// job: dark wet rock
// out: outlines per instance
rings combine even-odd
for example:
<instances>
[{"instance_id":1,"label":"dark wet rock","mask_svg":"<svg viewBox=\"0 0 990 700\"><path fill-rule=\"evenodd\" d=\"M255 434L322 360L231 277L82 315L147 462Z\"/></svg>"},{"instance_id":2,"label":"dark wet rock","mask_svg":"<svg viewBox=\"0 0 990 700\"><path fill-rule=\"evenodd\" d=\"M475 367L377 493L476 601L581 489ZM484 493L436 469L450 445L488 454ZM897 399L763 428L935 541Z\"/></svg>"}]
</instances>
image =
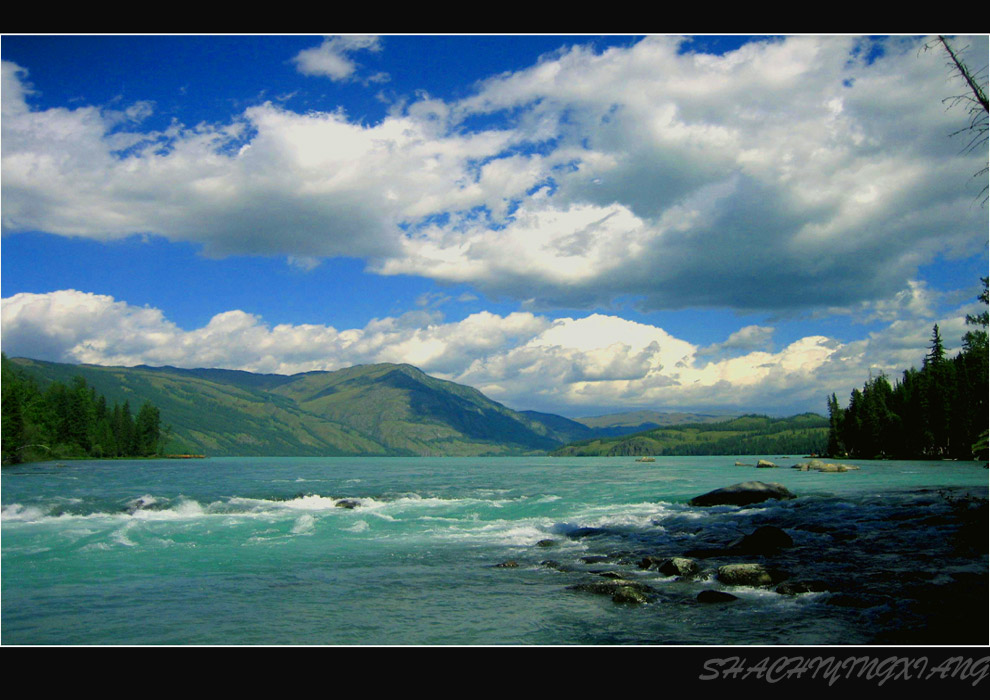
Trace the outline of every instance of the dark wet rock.
<instances>
[{"instance_id":1,"label":"dark wet rock","mask_svg":"<svg viewBox=\"0 0 990 700\"><path fill-rule=\"evenodd\" d=\"M544 548L556 546L556 541L552 539L544 539L537 542L536 545L539 547L544 547Z\"/></svg>"},{"instance_id":2,"label":"dark wet rock","mask_svg":"<svg viewBox=\"0 0 990 700\"><path fill-rule=\"evenodd\" d=\"M772 499L786 500L797 497L781 484L773 482L769 483L754 481L748 481L717 489L689 500L689 505L696 506L737 505L748 505Z\"/></svg>"},{"instance_id":3,"label":"dark wet rock","mask_svg":"<svg viewBox=\"0 0 990 700\"><path fill-rule=\"evenodd\" d=\"M699 565L693 559L685 557L672 557L661 560L655 567L657 571L667 576L691 577L699 573L700 569Z\"/></svg>"},{"instance_id":4,"label":"dark wet rock","mask_svg":"<svg viewBox=\"0 0 990 700\"><path fill-rule=\"evenodd\" d=\"M620 586L612 594L612 602L626 604L641 604L648 603L650 598L639 590L629 586Z\"/></svg>"},{"instance_id":5,"label":"dark wet rock","mask_svg":"<svg viewBox=\"0 0 990 700\"><path fill-rule=\"evenodd\" d=\"M722 591L707 589L700 592L697 597L697 601L701 603L716 603L729 602L738 600L738 597Z\"/></svg>"},{"instance_id":6,"label":"dark wet rock","mask_svg":"<svg viewBox=\"0 0 990 700\"><path fill-rule=\"evenodd\" d=\"M698 558L700 559L724 556L735 553L733 550L725 547L712 547L708 548L696 548L688 550L684 552L685 557L690 558Z\"/></svg>"},{"instance_id":7,"label":"dark wet rock","mask_svg":"<svg viewBox=\"0 0 990 700\"><path fill-rule=\"evenodd\" d=\"M573 567L562 563L556 560L547 559L540 562L540 566L541 566L563 572L570 572L577 570Z\"/></svg>"},{"instance_id":8,"label":"dark wet rock","mask_svg":"<svg viewBox=\"0 0 990 700\"><path fill-rule=\"evenodd\" d=\"M519 568L519 563L513 560L508 560L495 565L494 564L494 568Z\"/></svg>"},{"instance_id":9,"label":"dark wet rock","mask_svg":"<svg viewBox=\"0 0 990 700\"><path fill-rule=\"evenodd\" d=\"M752 586L757 587L770 586L783 581L787 577L782 572L769 568L757 563L741 563L739 564L731 564L719 567L716 576L719 581L727 585L740 586Z\"/></svg>"},{"instance_id":10,"label":"dark wet rock","mask_svg":"<svg viewBox=\"0 0 990 700\"><path fill-rule=\"evenodd\" d=\"M750 554L772 554L786 548L792 547L794 543L792 538L783 530L778 527L770 525L766 525L758 528L753 532L743 537L729 547L736 552Z\"/></svg>"},{"instance_id":11,"label":"dark wet rock","mask_svg":"<svg viewBox=\"0 0 990 700\"><path fill-rule=\"evenodd\" d=\"M608 530L602 528L588 527L580 527L566 534L569 538L578 539L603 535L608 534Z\"/></svg>"},{"instance_id":12,"label":"dark wet rock","mask_svg":"<svg viewBox=\"0 0 990 700\"><path fill-rule=\"evenodd\" d=\"M588 564L593 564L609 562L615 561L613 557L606 555L590 555L581 557L581 561Z\"/></svg>"},{"instance_id":13,"label":"dark wet rock","mask_svg":"<svg viewBox=\"0 0 990 700\"><path fill-rule=\"evenodd\" d=\"M633 581L619 579L582 583L570 586L568 590L575 590L600 595L606 595L612 597L613 601L619 603L641 603L648 602L657 596L657 590L646 584Z\"/></svg>"},{"instance_id":14,"label":"dark wet rock","mask_svg":"<svg viewBox=\"0 0 990 700\"><path fill-rule=\"evenodd\" d=\"M618 580L626 580L626 575L621 572L616 571L612 570L605 570L607 571L594 572L598 575L604 578Z\"/></svg>"},{"instance_id":15,"label":"dark wet rock","mask_svg":"<svg viewBox=\"0 0 990 700\"><path fill-rule=\"evenodd\" d=\"M987 512L987 502L983 501L980 505L966 509L961 515L962 523L952 537L954 552L965 555L973 553L982 554L987 554L990 547L990 531L987 526L988 519Z\"/></svg>"},{"instance_id":16,"label":"dark wet rock","mask_svg":"<svg viewBox=\"0 0 990 700\"><path fill-rule=\"evenodd\" d=\"M638 564L640 569L655 569L664 561L669 557L644 556Z\"/></svg>"},{"instance_id":17,"label":"dark wet rock","mask_svg":"<svg viewBox=\"0 0 990 700\"><path fill-rule=\"evenodd\" d=\"M349 509L353 509L361 505L360 501L352 499L341 499L335 503L335 507Z\"/></svg>"},{"instance_id":18,"label":"dark wet rock","mask_svg":"<svg viewBox=\"0 0 990 700\"><path fill-rule=\"evenodd\" d=\"M826 592L830 589L823 581L786 581L782 583L775 588L776 592L783 595L794 595L817 592Z\"/></svg>"},{"instance_id":19,"label":"dark wet rock","mask_svg":"<svg viewBox=\"0 0 990 700\"><path fill-rule=\"evenodd\" d=\"M124 508L125 512L132 514L140 510L143 510L149 506L153 501L146 500L142 497L133 500Z\"/></svg>"}]
</instances>

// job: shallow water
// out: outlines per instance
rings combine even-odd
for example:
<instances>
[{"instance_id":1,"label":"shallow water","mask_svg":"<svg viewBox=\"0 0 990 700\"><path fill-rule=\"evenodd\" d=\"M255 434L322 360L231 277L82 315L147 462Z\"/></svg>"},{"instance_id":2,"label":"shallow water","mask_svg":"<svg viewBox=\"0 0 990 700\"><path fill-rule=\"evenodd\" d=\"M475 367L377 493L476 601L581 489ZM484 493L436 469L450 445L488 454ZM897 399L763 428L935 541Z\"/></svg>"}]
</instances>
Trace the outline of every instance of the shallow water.
<instances>
[{"instance_id":1,"label":"shallow water","mask_svg":"<svg viewBox=\"0 0 990 700\"><path fill-rule=\"evenodd\" d=\"M862 470L836 474L734 466L735 457L675 457L639 464L631 458L258 458L46 463L2 469L2 643L11 644L760 644L987 643L986 468L975 462L855 462ZM719 548L765 524L775 524L792 536L795 545L770 558L724 554L699 559L703 575L686 581L638 568L643 555L678 556L692 549ZM827 591L784 596L771 588L725 587L711 574L720 564L759 561L784 570L792 581L825 581ZM751 507L691 507L688 499L718 487L749 480L779 481L800 497ZM647 605L624 604L569 586L601 580L607 570L656 589ZM698 603L696 594L707 588L730 590L740 600L716 605ZM353 510L336 506L343 498L360 501ZM801 459L768 457L786 467ZM494 567L511 559L515 568Z\"/></svg>"}]
</instances>

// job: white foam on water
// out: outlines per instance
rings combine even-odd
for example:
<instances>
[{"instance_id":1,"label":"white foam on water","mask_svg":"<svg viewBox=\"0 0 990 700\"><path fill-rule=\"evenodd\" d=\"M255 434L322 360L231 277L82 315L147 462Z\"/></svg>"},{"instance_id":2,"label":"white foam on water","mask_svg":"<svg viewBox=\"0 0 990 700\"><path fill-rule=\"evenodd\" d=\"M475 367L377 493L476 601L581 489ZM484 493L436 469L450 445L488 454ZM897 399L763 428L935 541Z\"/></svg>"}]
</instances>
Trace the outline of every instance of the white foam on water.
<instances>
[{"instance_id":1,"label":"white foam on water","mask_svg":"<svg viewBox=\"0 0 990 700\"><path fill-rule=\"evenodd\" d=\"M127 536L127 531L133 526L129 523L122 528L113 532L111 536L112 541L118 544L129 547L137 546L137 543L131 540Z\"/></svg>"},{"instance_id":2,"label":"white foam on water","mask_svg":"<svg viewBox=\"0 0 990 700\"><path fill-rule=\"evenodd\" d=\"M539 519L517 521L511 520L501 520L489 521L482 525L462 522L446 528L431 528L426 533L440 540L469 541L480 541L493 544L515 546L531 546L540 540L548 537L552 523L550 519L541 518Z\"/></svg>"},{"instance_id":3,"label":"white foam on water","mask_svg":"<svg viewBox=\"0 0 990 700\"><path fill-rule=\"evenodd\" d=\"M357 533L364 532L370 529L369 524L363 520L359 520L349 527L343 529L347 531Z\"/></svg>"},{"instance_id":4,"label":"white foam on water","mask_svg":"<svg viewBox=\"0 0 990 700\"><path fill-rule=\"evenodd\" d=\"M105 551L111 549L111 545L103 542L94 542L86 545L82 547L80 551L91 551L89 550Z\"/></svg>"},{"instance_id":5,"label":"white foam on water","mask_svg":"<svg viewBox=\"0 0 990 700\"><path fill-rule=\"evenodd\" d=\"M7 522L31 522L40 520L47 517L48 509L44 509L34 506L24 506L17 503L4 505L0 511L0 520Z\"/></svg>"},{"instance_id":6,"label":"white foam on water","mask_svg":"<svg viewBox=\"0 0 990 700\"><path fill-rule=\"evenodd\" d=\"M138 509L145 508L160 502L155 497L149 494L145 494L128 502L128 506Z\"/></svg>"},{"instance_id":7,"label":"white foam on water","mask_svg":"<svg viewBox=\"0 0 990 700\"><path fill-rule=\"evenodd\" d=\"M278 507L296 510L317 511L327 510L335 507L338 499L312 494L286 501L278 502L271 502Z\"/></svg>"},{"instance_id":8,"label":"white foam on water","mask_svg":"<svg viewBox=\"0 0 990 700\"><path fill-rule=\"evenodd\" d=\"M297 535L305 535L312 534L315 526L315 519L313 515L307 513L300 516L296 521L291 530L292 534Z\"/></svg>"},{"instance_id":9,"label":"white foam on water","mask_svg":"<svg viewBox=\"0 0 990 700\"><path fill-rule=\"evenodd\" d=\"M154 510L138 509L129 516L135 520L144 521L168 521L200 518L207 515L207 512L201 504L194 500L181 497L172 508Z\"/></svg>"}]
</instances>

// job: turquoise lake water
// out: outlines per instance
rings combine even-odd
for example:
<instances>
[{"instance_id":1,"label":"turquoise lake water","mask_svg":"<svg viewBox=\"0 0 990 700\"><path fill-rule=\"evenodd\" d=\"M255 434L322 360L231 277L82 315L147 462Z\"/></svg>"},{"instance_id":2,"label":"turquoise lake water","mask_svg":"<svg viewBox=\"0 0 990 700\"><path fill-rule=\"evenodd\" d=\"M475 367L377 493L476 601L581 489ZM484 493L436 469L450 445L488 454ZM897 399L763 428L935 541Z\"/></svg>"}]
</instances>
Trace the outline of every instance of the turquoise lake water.
<instances>
[{"instance_id":1,"label":"turquoise lake water","mask_svg":"<svg viewBox=\"0 0 990 700\"><path fill-rule=\"evenodd\" d=\"M786 469L800 459L770 455L783 469L733 466L736 459L755 465L757 457L675 457L639 464L631 458L243 458L47 463L13 466L2 469L2 601L0 639L4 644L345 645L789 644L958 643L987 643L986 613L964 609L982 595L986 605L987 559L985 537L988 471L977 462L854 462L861 470L832 474ZM723 556L700 560L707 572L685 581L637 566L644 555L674 556L699 547L723 546L767 523L783 527L795 545L772 562L799 580L826 580L829 590L788 596L767 588L725 587L711 573L720 564L763 559ZM750 480L781 482L799 498L747 507L691 507L687 500L715 488ZM570 586L602 580L611 571L653 587L658 593L648 605L623 604ZM740 599L724 606L699 604L696 594L708 588L730 591ZM984 525L984 539L973 538L973 517ZM352 509L337 507L342 498L360 502ZM518 567L495 567L512 559Z\"/></svg>"}]
</instances>

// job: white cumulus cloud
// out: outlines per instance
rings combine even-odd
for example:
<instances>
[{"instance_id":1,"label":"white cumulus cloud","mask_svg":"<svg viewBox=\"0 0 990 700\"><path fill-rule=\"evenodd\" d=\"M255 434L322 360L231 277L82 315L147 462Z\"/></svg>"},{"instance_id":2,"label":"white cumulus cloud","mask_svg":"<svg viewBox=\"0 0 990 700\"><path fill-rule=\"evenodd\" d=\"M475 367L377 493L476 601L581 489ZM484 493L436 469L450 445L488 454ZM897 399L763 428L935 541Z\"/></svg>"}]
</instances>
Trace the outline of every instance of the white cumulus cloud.
<instances>
[{"instance_id":1,"label":"white cumulus cloud","mask_svg":"<svg viewBox=\"0 0 990 700\"><path fill-rule=\"evenodd\" d=\"M752 42L721 56L692 52L690 40L658 36L600 53L583 46L567 47L531 67L483 80L465 100L446 102L423 94L374 124L355 123L341 110L300 114L269 103L255 105L221 122L149 132L138 128L153 106L145 101L113 110L92 106L32 109L26 67L3 62L3 225L5 232L38 231L106 240L144 233L201 244L210 255L282 255L304 269L334 255L363 258L380 274L410 274L467 284L494 296L532 301L530 308L601 308L621 299L651 310L706 307L780 311L849 307L890 298L935 257L986 254L986 216L973 202L979 190L971 175L985 166L985 153L970 152L948 135L966 125L966 115L944 107L943 98L960 92L937 53L920 51L924 39L796 36ZM295 57L300 70L344 80L356 75L351 53L378 49L375 37L332 37ZM976 61L987 52L983 35L966 40Z\"/></svg>"},{"instance_id":2,"label":"white cumulus cloud","mask_svg":"<svg viewBox=\"0 0 990 700\"><path fill-rule=\"evenodd\" d=\"M834 391L841 396L861 385L871 371L897 379L903 369L921 364L932 328L928 319L895 322L861 340L846 342L820 335L799 338L777 352L751 349L731 358L710 358L697 346L657 327L597 313L583 318L550 318L522 311L501 315L483 311L447 323L439 312L422 310L370 321L365 327L341 330L321 324L267 324L262 318L236 309L215 315L204 327L186 330L169 321L159 309L133 306L108 296L64 290L45 294L20 293L2 300L2 350L8 355L64 362L130 366L139 364L223 368L286 374L381 362L411 363L434 375L476 387L494 399L520 409L527 408L576 415L589 412L632 408L762 410L772 412L823 409L825 397ZM975 311L971 303L938 320L948 351L955 352L966 329L965 314ZM742 328L727 339L762 335L763 329Z\"/></svg>"},{"instance_id":3,"label":"white cumulus cloud","mask_svg":"<svg viewBox=\"0 0 990 700\"><path fill-rule=\"evenodd\" d=\"M316 76L324 76L336 81L352 79L359 66L349 55L354 52L364 50L376 52L381 50L380 38L373 36L365 36L347 35L326 37L319 46L300 51L293 59L299 71L305 75ZM387 78L381 74L376 74L376 83Z\"/></svg>"}]
</instances>

